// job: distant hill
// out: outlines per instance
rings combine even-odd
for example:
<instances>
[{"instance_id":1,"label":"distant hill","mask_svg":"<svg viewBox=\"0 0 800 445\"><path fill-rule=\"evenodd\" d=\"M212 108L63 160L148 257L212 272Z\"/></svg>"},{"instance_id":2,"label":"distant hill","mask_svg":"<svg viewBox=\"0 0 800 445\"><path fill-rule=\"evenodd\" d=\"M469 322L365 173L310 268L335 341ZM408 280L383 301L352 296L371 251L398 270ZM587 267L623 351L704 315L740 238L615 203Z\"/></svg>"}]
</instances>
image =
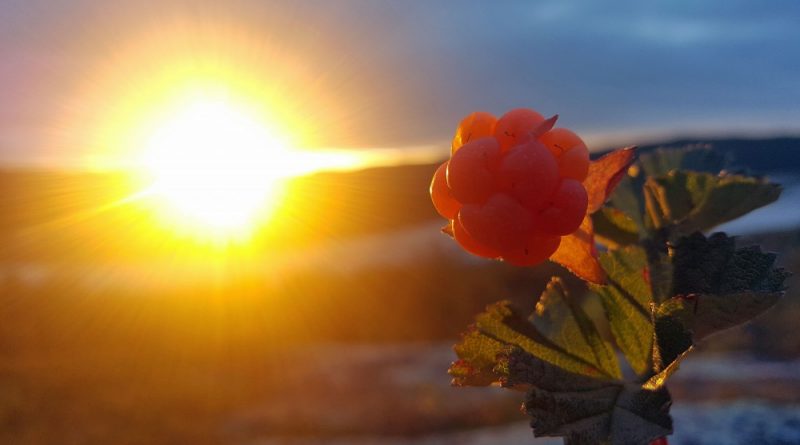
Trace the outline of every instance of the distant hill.
<instances>
[{"instance_id":1,"label":"distant hill","mask_svg":"<svg viewBox=\"0 0 800 445\"><path fill-rule=\"evenodd\" d=\"M122 173L94 173L18 170L0 170L0 262L39 261L96 261L181 256L168 229L154 230L159 224L152 211L127 198L139 191L136 185ZM287 183L287 199L276 210L277 217L262 230L256 232L250 244L258 250L279 251L322 241L333 241L358 235L383 232L433 220L437 216L428 197L428 184L435 169L435 165L411 165L397 167L375 168L352 172L326 172L293 179ZM191 252L204 247L203 242L183 239L182 250ZM186 249L188 241L192 248Z\"/></svg>"},{"instance_id":2,"label":"distant hill","mask_svg":"<svg viewBox=\"0 0 800 445\"><path fill-rule=\"evenodd\" d=\"M800 137L781 137L777 138L750 139L742 138L722 138L700 139L685 138L662 142L639 145L639 149L644 152L660 148L674 148L690 146L709 146L731 157L734 168L743 169L761 175L783 173L795 173L800 174ZM604 149L603 153L609 151Z\"/></svg>"},{"instance_id":3,"label":"distant hill","mask_svg":"<svg viewBox=\"0 0 800 445\"><path fill-rule=\"evenodd\" d=\"M0 261L44 260L91 261L176 255L174 245L164 242L164 235L152 231L153 214L122 201L136 191L135 186L121 173L99 174L95 173L0 170ZM373 168L352 172L327 172L294 179L288 183L289 198L278 211L281 216L256 235L252 243L257 248L272 251L373 233L381 233L438 219L430 203L427 190L436 164ZM744 168L756 174L800 173L800 138L774 138L770 139L684 139L639 146L643 152L662 147L680 147L694 145L710 145L734 158L734 169Z\"/></svg>"}]
</instances>

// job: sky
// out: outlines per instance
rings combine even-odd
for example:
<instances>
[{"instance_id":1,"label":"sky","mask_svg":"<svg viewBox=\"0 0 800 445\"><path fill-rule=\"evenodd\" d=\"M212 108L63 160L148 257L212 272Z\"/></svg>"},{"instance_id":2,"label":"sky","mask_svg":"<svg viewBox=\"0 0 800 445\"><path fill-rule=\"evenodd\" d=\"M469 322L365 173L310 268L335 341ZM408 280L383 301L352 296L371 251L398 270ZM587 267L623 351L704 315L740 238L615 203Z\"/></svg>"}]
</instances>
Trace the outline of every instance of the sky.
<instances>
[{"instance_id":1,"label":"sky","mask_svg":"<svg viewBox=\"0 0 800 445\"><path fill-rule=\"evenodd\" d=\"M109 150L110 139L97 136L123 132L107 122L127 103L142 101L162 65L185 59L210 60L230 66L280 99L276 114L301 122L308 147L411 150L426 148L445 150L459 118L477 109L499 114L516 107L533 107L545 115L560 114L560 124L580 133L596 148L685 136L800 135L800 3L795 0L755 1L732 0L576 1L308 1L264 2L256 0L221 2L150 0L88 1L1 0L0 5L0 162L70 165L95 151ZM191 67L205 64L184 65L181 72L191 77Z\"/></svg>"}]
</instances>

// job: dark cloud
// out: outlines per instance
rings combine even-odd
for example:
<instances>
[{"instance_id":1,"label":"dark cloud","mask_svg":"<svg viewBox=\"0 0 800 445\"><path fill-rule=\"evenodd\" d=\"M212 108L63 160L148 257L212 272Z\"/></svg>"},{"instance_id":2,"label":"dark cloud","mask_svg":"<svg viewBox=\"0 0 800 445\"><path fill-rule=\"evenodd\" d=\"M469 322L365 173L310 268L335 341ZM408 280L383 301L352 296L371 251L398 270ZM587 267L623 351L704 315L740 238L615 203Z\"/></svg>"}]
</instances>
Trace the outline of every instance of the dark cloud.
<instances>
[{"instance_id":1,"label":"dark cloud","mask_svg":"<svg viewBox=\"0 0 800 445\"><path fill-rule=\"evenodd\" d=\"M133 1L113 3L83 0L71 2L3 1L0 11L0 133L17 134L23 129L47 128L56 109L82 77L81 67L97 65L139 31L189 22L222 23L240 27L254 39L303 61L317 88L337 99L336 110L315 106L314 100L298 91L298 108L316 123L319 132L328 136L326 146L389 147L445 143L459 117L478 108L498 113L516 106L533 106L547 114L560 113L565 124L587 134L664 133L671 131L763 131L778 128L800 131L800 3L793 0L764 1L575 1L499 2L435 1L385 2L358 1L222 2ZM0 137L0 148L12 150L10 138Z\"/></svg>"}]
</instances>

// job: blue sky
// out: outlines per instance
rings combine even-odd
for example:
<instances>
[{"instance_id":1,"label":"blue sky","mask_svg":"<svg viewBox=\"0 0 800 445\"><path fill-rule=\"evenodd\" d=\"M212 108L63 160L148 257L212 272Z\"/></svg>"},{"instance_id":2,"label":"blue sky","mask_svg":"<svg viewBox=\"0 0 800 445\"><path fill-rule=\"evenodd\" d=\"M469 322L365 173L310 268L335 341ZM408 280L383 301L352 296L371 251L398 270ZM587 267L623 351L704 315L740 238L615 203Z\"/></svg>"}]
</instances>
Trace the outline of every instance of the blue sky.
<instances>
[{"instance_id":1,"label":"blue sky","mask_svg":"<svg viewBox=\"0 0 800 445\"><path fill-rule=\"evenodd\" d=\"M334 111L318 105L306 85L281 85L297 96L296 109L314 121L327 146L361 148L398 148L414 146L446 146L459 117L477 109L498 113L517 106L530 106L546 114L560 114L562 123L599 145L642 141L684 135L728 135L800 134L800 2L789 0L765 1L535 1L513 2L424 1L390 2L344 1L230 2L128 1L106 2L82 0L59 2L5 0L0 3L0 159L20 161L43 159L58 163L75 155L73 147L53 143L54 136L70 140L69 115L82 107L79 92L100 66L121 55L120 49L145 32L187 23L224 24L241 30L249 41L264 43L257 56L267 61L278 54L291 54L294 63L302 65L316 91L323 91L338 103Z\"/></svg>"}]
</instances>

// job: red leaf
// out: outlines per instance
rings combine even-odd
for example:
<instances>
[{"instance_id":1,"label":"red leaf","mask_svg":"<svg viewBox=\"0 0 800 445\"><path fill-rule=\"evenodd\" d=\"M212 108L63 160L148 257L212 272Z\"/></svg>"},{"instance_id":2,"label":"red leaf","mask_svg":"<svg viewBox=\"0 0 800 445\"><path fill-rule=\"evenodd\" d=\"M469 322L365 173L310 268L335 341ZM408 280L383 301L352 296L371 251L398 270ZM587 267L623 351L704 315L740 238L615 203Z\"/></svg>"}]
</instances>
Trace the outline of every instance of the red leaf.
<instances>
[{"instance_id":1,"label":"red leaf","mask_svg":"<svg viewBox=\"0 0 800 445\"><path fill-rule=\"evenodd\" d=\"M591 214L598 210L605 202L621 179L634 159L636 146L632 146L616 150L607 154L590 164L589 171L587 176L583 183L589 197L589 204L587 213Z\"/></svg>"},{"instance_id":2,"label":"red leaf","mask_svg":"<svg viewBox=\"0 0 800 445\"><path fill-rule=\"evenodd\" d=\"M590 282L598 284L603 284L606 278L603 270L598 260L594 239L593 227L591 217L587 214L578 230L569 235L562 237L560 246L550 258L553 261L560 264L568 269L578 277Z\"/></svg>"}]
</instances>

